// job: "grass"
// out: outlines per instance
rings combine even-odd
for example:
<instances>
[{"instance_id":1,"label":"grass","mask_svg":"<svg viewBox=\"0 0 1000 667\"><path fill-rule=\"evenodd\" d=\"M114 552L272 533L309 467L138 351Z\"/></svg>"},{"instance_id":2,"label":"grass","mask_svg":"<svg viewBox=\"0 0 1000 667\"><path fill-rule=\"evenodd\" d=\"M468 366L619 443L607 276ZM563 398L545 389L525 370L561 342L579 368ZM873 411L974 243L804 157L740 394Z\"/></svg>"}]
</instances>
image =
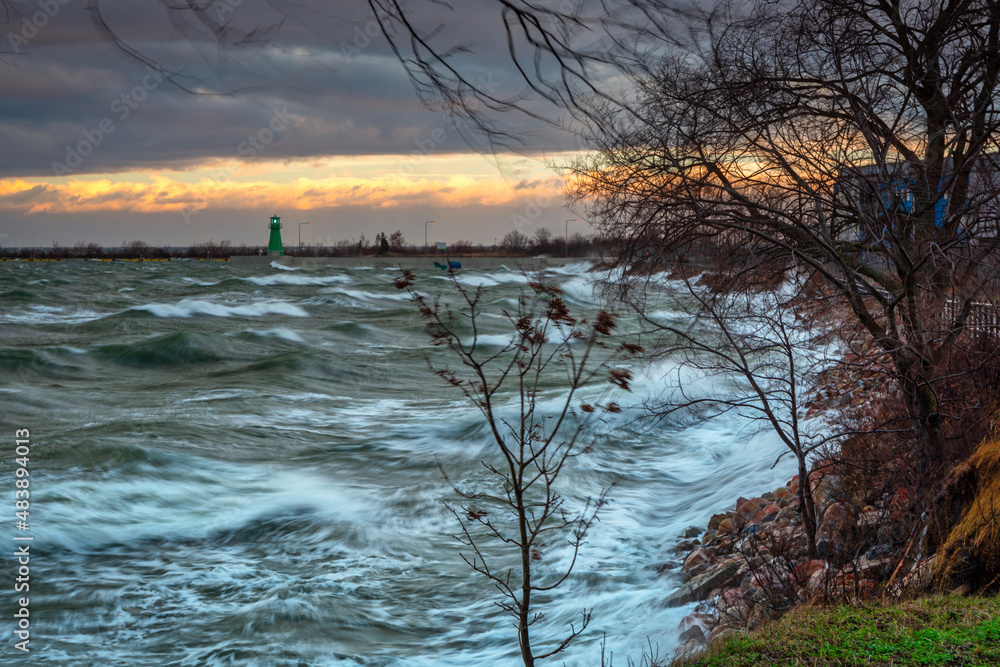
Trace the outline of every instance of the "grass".
<instances>
[{"instance_id":1,"label":"grass","mask_svg":"<svg viewBox=\"0 0 1000 667\"><path fill-rule=\"evenodd\" d=\"M701 655L674 664L686 667L815 666L822 667L927 665L985 667L1000 665L1000 597L981 597L936 596L890 605L873 604L822 608L799 609L753 633L726 638Z\"/></svg>"}]
</instances>

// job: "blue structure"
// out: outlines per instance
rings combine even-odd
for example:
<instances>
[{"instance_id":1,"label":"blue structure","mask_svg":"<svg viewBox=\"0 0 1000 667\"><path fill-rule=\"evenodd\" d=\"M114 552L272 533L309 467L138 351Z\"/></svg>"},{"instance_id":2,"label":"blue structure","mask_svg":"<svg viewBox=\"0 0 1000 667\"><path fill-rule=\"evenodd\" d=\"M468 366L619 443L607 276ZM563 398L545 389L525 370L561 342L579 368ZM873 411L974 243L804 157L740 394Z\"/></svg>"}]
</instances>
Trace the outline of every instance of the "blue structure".
<instances>
[{"instance_id":1,"label":"blue structure","mask_svg":"<svg viewBox=\"0 0 1000 667\"><path fill-rule=\"evenodd\" d=\"M848 226L840 230L841 237L865 241L873 235L884 237L899 233L900 222L893 219L897 216L922 216L926 211L917 211L914 193L918 186L916 171L907 163L902 162L890 165L865 165L849 172L842 172L834 188L835 197L842 204L836 214L841 221L847 221ZM977 195L983 193L987 181L994 180L1000 171L996 156L989 155L980 157L971 171L965 205L970 205ZM947 164L938 186L937 198L933 205L933 219L935 227L941 229L955 212L948 210L953 186L951 167ZM962 210L962 223L966 222L966 215Z\"/></svg>"}]
</instances>

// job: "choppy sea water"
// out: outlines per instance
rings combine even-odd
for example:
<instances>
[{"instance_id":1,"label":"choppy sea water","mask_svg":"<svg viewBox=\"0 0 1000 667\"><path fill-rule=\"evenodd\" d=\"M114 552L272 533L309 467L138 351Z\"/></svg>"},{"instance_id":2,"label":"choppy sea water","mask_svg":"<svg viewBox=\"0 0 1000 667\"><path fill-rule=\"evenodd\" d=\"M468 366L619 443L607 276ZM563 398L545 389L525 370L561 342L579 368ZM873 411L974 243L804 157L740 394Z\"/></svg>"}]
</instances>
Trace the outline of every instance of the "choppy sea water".
<instances>
[{"instance_id":1,"label":"choppy sea water","mask_svg":"<svg viewBox=\"0 0 1000 667\"><path fill-rule=\"evenodd\" d=\"M0 264L0 448L0 495L9 499L4 554L12 553L15 536L31 535L30 654L14 650L15 561L6 555L0 578L6 629L0 665L285 665L502 666L519 664L514 627L496 606L498 592L460 559L457 522L444 505L457 500L437 465L439 461L458 484L484 479L482 462L494 456L487 428L476 409L429 372L425 355L445 362L447 351L430 347L413 305L391 285L396 271L369 269L237 270L222 262ZM655 393L668 365L635 368L634 392L616 397L626 410L588 433L593 452L574 461L561 480L566 497L578 504L616 483L568 581L538 604L546 618L533 630L537 648L562 635L585 608L594 613L588 632L550 664L599 665L602 639L618 665L637 659L648 641L666 655L676 646L676 624L691 608L667 609L660 603L677 583L656 573L685 527L700 525L739 496L769 490L792 475L790 460L771 468L781 445L731 417L696 426L637 424L638 402ZM526 282L518 271L458 274L467 285L485 285L488 336L501 335L499 312L513 305ZM14 429L30 429L30 531L15 529ZM576 313L591 312L602 304L584 264L549 272ZM436 295L450 289L442 273L418 272L418 289ZM556 568L565 554L555 548L538 566ZM604 388L595 383L583 395L597 396Z\"/></svg>"}]
</instances>

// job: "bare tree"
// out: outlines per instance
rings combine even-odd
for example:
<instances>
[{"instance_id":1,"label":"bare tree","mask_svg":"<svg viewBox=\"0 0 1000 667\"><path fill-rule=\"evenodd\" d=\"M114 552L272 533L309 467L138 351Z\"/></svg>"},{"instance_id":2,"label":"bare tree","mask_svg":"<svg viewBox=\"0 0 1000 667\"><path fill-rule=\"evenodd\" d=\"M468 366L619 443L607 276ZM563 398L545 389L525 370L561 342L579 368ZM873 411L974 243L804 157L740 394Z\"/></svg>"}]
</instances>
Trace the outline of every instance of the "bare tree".
<instances>
[{"instance_id":1,"label":"bare tree","mask_svg":"<svg viewBox=\"0 0 1000 667\"><path fill-rule=\"evenodd\" d=\"M874 341L907 396L913 431L929 461L947 459L940 426L948 416L947 365L953 355L969 356L963 335L977 305L995 298L985 287L996 270L998 192L1000 187L997 135L1000 64L1000 6L988 0L930 3L913 0L816 0L698 5L667 0L605 0L598 3L495 0L513 65L535 97L570 115L586 146L598 148L598 158L580 163L580 202L590 203L604 234L623 240L624 264L662 263L667 255L694 243L733 248L808 268L859 329ZM385 33L422 97L466 116L500 143L510 138L489 114L514 110L560 124L531 100L492 92L461 65L466 47L443 42L442 31L422 27L418 6L393 0L370 0L384 21ZM634 89L622 91L622 79L634 82Z\"/></svg>"},{"instance_id":2,"label":"bare tree","mask_svg":"<svg viewBox=\"0 0 1000 667\"><path fill-rule=\"evenodd\" d=\"M622 295L639 317L649 360L670 359L674 365L674 379L662 394L647 401L647 411L658 420L682 414L699 421L733 413L774 433L796 461L800 482L798 486L798 511L803 521L809 557L816 557L817 511L809 482L809 455L832 439L843 436L843 429L830 429L828 424L804 421L804 407L813 392L815 377L834 363L827 351L830 340L828 328L815 321L803 321L795 307L792 288L765 290L747 281L709 287L695 285L685 276L682 289L647 280L646 288L640 291L633 286ZM706 385L721 389L704 390Z\"/></svg>"},{"instance_id":3,"label":"bare tree","mask_svg":"<svg viewBox=\"0 0 1000 667\"><path fill-rule=\"evenodd\" d=\"M397 230L390 235L389 238L390 250L394 253L399 253L403 251L405 247L405 239L401 231Z\"/></svg>"},{"instance_id":4,"label":"bare tree","mask_svg":"<svg viewBox=\"0 0 1000 667\"><path fill-rule=\"evenodd\" d=\"M805 0L789 4L759 2L745 18L733 17L724 6L701 27L701 48L660 60L638 79L640 98L635 116L608 115L597 159L581 162L578 194L607 233L622 241L623 262L663 266L684 247L709 246L754 256L777 267L798 263L829 296L829 301L872 341L907 397L914 433L926 460L941 462L949 457L939 430L947 414L948 361L955 355L972 357L965 334L976 305L997 297L986 289L997 268L997 211L1000 200L1000 161L996 160L1000 63L1000 6L993 2L921 3L892 0L873 2Z\"/></svg>"},{"instance_id":5,"label":"bare tree","mask_svg":"<svg viewBox=\"0 0 1000 667\"><path fill-rule=\"evenodd\" d=\"M482 286L470 292L457 281L451 281L462 309L457 311L412 289L415 275L406 270L396 281L397 287L408 290L426 323L433 344L447 347L460 363L459 368L431 365L438 377L461 391L479 409L489 427L497 458L482 462L496 482L488 489L468 490L448 479L456 493L464 499L460 508L449 507L461 526L460 541L470 550L461 557L501 592L500 608L515 618L522 661L527 666L561 652L590 625L590 610L583 610L580 625L571 625L568 634L540 653L530 634L534 624L542 618L534 595L554 590L570 576L583 541L605 499L605 491L577 511L569 508L559 490L559 476L572 459L588 451L578 440L589 420L600 412L619 412L615 402L602 405L577 404L579 390L605 373L614 385L628 390L629 371L591 363L595 352L606 345L616 324L612 315L600 310L592 321L572 318L556 286L532 282L533 295L520 297L517 312L503 313L513 330L508 344L498 347L485 344L480 338ZM542 407L543 385L560 371L566 380L554 411ZM569 547L568 564L559 572L546 567L547 551L556 554L561 540ZM488 553L485 545L490 540L512 548L516 565ZM505 416L511 406L505 398L507 391L513 392L513 418Z\"/></svg>"},{"instance_id":6,"label":"bare tree","mask_svg":"<svg viewBox=\"0 0 1000 667\"><path fill-rule=\"evenodd\" d=\"M504 251L511 254L519 254L524 252L528 246L530 239L524 234L517 230L512 230L505 235L501 241L501 246Z\"/></svg>"},{"instance_id":7,"label":"bare tree","mask_svg":"<svg viewBox=\"0 0 1000 667\"><path fill-rule=\"evenodd\" d=\"M534 232L532 236L532 240L535 246L540 249L546 249L552 244L552 233L547 227L539 227Z\"/></svg>"}]
</instances>

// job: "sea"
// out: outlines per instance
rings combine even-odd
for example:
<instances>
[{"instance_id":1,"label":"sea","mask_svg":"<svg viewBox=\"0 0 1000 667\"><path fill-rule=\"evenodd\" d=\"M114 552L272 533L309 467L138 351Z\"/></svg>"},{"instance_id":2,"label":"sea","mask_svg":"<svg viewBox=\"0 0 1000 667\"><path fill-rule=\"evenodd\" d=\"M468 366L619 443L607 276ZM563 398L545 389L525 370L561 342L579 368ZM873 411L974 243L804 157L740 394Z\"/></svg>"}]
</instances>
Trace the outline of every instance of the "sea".
<instances>
[{"instance_id":1,"label":"sea","mask_svg":"<svg viewBox=\"0 0 1000 667\"><path fill-rule=\"evenodd\" d=\"M500 461L490 430L476 406L431 369L459 364L446 348L433 346L410 295L392 286L399 270L374 268L234 268L226 262L191 261L164 262L0 262L0 486L3 551L0 665L510 666L521 664L513 621L500 606L501 592L465 562L472 554L460 541L461 489L501 493L487 467ZM777 439L730 414L707 422L647 419L642 404L657 397L676 364L617 358L612 343L591 361L629 368L633 391L607 395L607 374L599 371L578 396L580 403L615 400L623 409L588 421L579 444L589 452L570 460L557 483L569 511L607 493L568 579L536 600L532 638L537 654L552 648L590 613L587 630L545 665L639 665L645 652L667 657L678 646L678 623L694 606L669 608L662 602L678 585L675 548L685 530L747 498L784 484L795 471ZM415 290L459 309L459 286L480 293L479 335L484 350L500 350L511 334L509 315L536 279L558 285L571 314L589 318L601 307L618 311L621 336L635 331L634 317L606 297L616 277L583 262L529 277L513 267L485 272L416 271ZM551 581L572 557L564 535L552 535L534 564L538 581ZM517 567L517 554L503 543L480 536L495 572ZM554 374L538 400L554 415L566 390ZM517 419L519 392L506 388L496 397L503 416Z\"/></svg>"}]
</instances>

